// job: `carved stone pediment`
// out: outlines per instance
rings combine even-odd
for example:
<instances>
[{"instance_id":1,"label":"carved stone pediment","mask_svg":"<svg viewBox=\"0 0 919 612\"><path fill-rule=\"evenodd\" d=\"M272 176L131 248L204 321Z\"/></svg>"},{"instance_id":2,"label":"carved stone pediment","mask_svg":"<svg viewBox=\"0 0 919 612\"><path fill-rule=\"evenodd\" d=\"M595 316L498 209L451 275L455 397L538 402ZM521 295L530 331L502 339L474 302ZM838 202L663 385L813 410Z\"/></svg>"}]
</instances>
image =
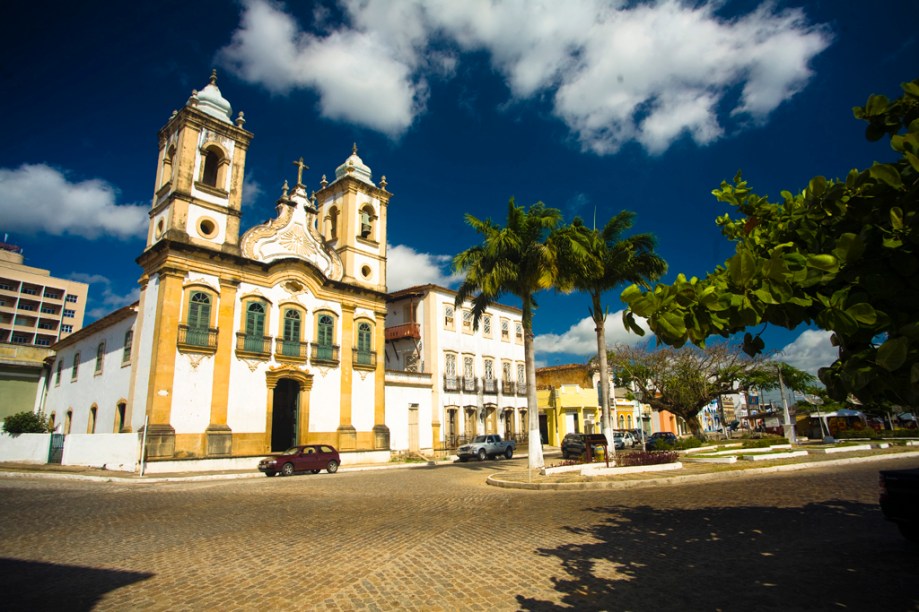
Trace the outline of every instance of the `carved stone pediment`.
<instances>
[{"instance_id":1,"label":"carved stone pediment","mask_svg":"<svg viewBox=\"0 0 919 612\"><path fill-rule=\"evenodd\" d=\"M289 198L282 198L278 204L278 216L274 219L252 228L243 235L241 243L242 254L247 258L266 263L287 258L301 259L310 263L329 279L339 281L343 276L343 265L338 253L326 246L316 226L316 212L310 203L302 186L297 186Z\"/></svg>"}]
</instances>

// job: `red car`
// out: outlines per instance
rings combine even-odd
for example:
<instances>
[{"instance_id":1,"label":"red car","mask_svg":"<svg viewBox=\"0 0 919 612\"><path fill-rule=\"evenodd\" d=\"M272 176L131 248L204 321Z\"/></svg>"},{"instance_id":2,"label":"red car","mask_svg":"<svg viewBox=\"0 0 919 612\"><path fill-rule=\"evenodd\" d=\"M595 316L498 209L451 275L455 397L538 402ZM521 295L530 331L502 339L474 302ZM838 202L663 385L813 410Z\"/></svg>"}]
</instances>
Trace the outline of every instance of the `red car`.
<instances>
[{"instance_id":1,"label":"red car","mask_svg":"<svg viewBox=\"0 0 919 612\"><path fill-rule=\"evenodd\" d=\"M259 462L258 469L269 477L279 473L288 477L296 472L304 472L309 471L316 474L324 469L331 473L337 472L340 462L340 457L338 451L329 445L317 444L313 445L304 445L291 447L282 453L264 458Z\"/></svg>"}]
</instances>

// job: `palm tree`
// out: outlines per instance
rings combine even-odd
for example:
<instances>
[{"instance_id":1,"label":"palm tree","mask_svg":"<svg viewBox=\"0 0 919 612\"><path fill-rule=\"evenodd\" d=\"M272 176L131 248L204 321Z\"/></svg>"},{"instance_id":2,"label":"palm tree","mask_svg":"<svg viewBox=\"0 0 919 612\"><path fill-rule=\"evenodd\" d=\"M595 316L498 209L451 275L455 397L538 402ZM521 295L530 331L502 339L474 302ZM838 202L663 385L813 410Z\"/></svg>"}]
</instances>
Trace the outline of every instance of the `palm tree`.
<instances>
[{"instance_id":1,"label":"palm tree","mask_svg":"<svg viewBox=\"0 0 919 612\"><path fill-rule=\"evenodd\" d=\"M623 210L608 221L602 230L586 227L580 218L576 218L565 231L574 233L581 237L578 241L570 239L563 244L577 243L585 245L590 257L594 260L594 265L586 266L580 263L581 253L574 253L569 256L576 261L574 265L562 265L566 278L562 281L572 285L575 289L588 293L591 299L590 314L595 324L598 366L600 378L600 394L602 427L610 448L614 450L613 429L610 411L609 382L605 328L607 313L601 302L602 294L626 282L636 284L646 289L667 272L667 265L664 259L654 253L655 237L647 233L633 235L626 238L621 235L632 227L635 212Z\"/></svg>"},{"instance_id":2,"label":"palm tree","mask_svg":"<svg viewBox=\"0 0 919 612\"><path fill-rule=\"evenodd\" d=\"M544 465L539 427L535 380L533 317L537 305L534 296L538 291L551 288L565 289L558 267L559 240L570 240L572 236L563 236L556 231L563 220L561 212L538 202L527 210L510 198L506 224L503 228L489 219L481 220L469 214L465 216L466 223L484 237L481 244L469 248L455 256L453 263L455 271L465 273L465 278L457 293L455 304L458 308L471 296L474 329L478 327L479 320L488 306L505 293L517 296L522 301L522 318L526 371L529 468L540 468ZM583 253L576 244L563 246L573 262L578 252Z\"/></svg>"}]
</instances>

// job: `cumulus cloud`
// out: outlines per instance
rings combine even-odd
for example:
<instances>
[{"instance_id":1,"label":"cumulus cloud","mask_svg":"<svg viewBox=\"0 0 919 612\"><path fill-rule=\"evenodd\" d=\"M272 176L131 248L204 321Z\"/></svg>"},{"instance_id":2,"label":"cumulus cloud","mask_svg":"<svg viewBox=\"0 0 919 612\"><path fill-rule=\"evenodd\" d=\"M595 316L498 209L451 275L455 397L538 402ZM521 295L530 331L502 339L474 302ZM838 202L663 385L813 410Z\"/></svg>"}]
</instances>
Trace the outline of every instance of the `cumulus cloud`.
<instances>
[{"instance_id":1,"label":"cumulus cloud","mask_svg":"<svg viewBox=\"0 0 919 612\"><path fill-rule=\"evenodd\" d=\"M148 206L132 204L116 204L116 189L106 182L98 179L72 182L60 171L45 164L25 164L16 169L0 168L0 216L3 220L5 230L33 234L45 233L55 236L69 235L92 239L104 236L128 239L146 236Z\"/></svg>"},{"instance_id":2,"label":"cumulus cloud","mask_svg":"<svg viewBox=\"0 0 919 612\"><path fill-rule=\"evenodd\" d=\"M110 278L97 274L75 273L68 276L70 280L86 283L90 285L89 296L89 301L92 306L87 310L86 315L92 320L98 319L118 309L133 303L139 299L139 289L135 287L125 294L114 291Z\"/></svg>"},{"instance_id":3,"label":"cumulus cloud","mask_svg":"<svg viewBox=\"0 0 919 612\"><path fill-rule=\"evenodd\" d=\"M262 185L250 175L247 174L244 179L241 203L243 207L247 207L257 202L263 192Z\"/></svg>"},{"instance_id":4,"label":"cumulus cloud","mask_svg":"<svg viewBox=\"0 0 919 612\"><path fill-rule=\"evenodd\" d=\"M452 256L417 252L410 247L402 245L389 245L387 251L387 290L391 292L418 285L433 284L449 288L462 278L458 275L449 273Z\"/></svg>"},{"instance_id":5,"label":"cumulus cloud","mask_svg":"<svg viewBox=\"0 0 919 612\"><path fill-rule=\"evenodd\" d=\"M804 330L800 336L791 343L785 346L778 354L776 358L787 363L801 370L806 371L816 376L819 368L831 365L838 358L838 349L832 345L830 340L831 332L820 330Z\"/></svg>"},{"instance_id":6,"label":"cumulus cloud","mask_svg":"<svg viewBox=\"0 0 919 612\"><path fill-rule=\"evenodd\" d=\"M424 110L430 77L451 77L467 52L485 52L516 102L545 97L584 149L600 154L613 153L632 140L654 155L663 152L684 135L702 146L722 137L738 115L759 122L805 86L811 77L810 61L832 42L827 28L809 23L803 10L764 3L752 12L729 19L719 15L721 1L704 4L667 0L651 3L626 3L619 0L584 0L576 3L551 1L429 0L345 0L345 23L328 23L328 12L314 12L313 31L305 31L283 6L266 0L247 0L239 27L221 53L222 61L243 78L279 94L306 87L318 93L323 116L348 121L398 137Z\"/></svg>"},{"instance_id":7,"label":"cumulus cloud","mask_svg":"<svg viewBox=\"0 0 919 612\"><path fill-rule=\"evenodd\" d=\"M542 334L535 337L535 350L538 356L543 359L546 354L557 353L591 357L597 353L597 340L593 318L585 317L572 326L562 334ZM633 345L646 340L648 336L641 337L627 331L622 324L622 310L608 315L605 327L607 346L611 348L618 344ZM642 318L635 319L644 330L649 331Z\"/></svg>"}]
</instances>

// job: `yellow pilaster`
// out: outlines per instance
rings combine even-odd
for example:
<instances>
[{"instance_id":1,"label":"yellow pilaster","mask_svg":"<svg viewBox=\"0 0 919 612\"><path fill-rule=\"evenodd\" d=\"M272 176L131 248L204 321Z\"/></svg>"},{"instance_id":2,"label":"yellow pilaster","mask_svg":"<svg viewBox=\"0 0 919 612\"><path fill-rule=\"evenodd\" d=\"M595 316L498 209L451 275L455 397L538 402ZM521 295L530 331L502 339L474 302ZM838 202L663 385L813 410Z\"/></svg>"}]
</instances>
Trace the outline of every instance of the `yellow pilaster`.
<instances>
[{"instance_id":1,"label":"yellow pilaster","mask_svg":"<svg viewBox=\"0 0 919 612\"><path fill-rule=\"evenodd\" d=\"M353 333L355 305L342 303L342 331L340 352L341 374L340 403L340 428L350 428L352 423L353 357L352 347L353 343Z\"/></svg>"},{"instance_id":2,"label":"yellow pilaster","mask_svg":"<svg viewBox=\"0 0 919 612\"><path fill-rule=\"evenodd\" d=\"M159 275L159 287L155 318L156 322L153 340L150 379L147 400L147 411L150 425L169 425L171 420L171 408L178 334L178 328L181 312L183 273L175 270L160 270Z\"/></svg>"},{"instance_id":3,"label":"yellow pilaster","mask_svg":"<svg viewBox=\"0 0 919 612\"><path fill-rule=\"evenodd\" d=\"M214 366L210 420L210 424L225 426L227 422L228 400L228 392L230 377L230 369L235 338L233 334L237 288L239 283L239 279L221 279L220 298L217 321L217 326L219 330L217 342L217 350L214 357Z\"/></svg>"},{"instance_id":4,"label":"yellow pilaster","mask_svg":"<svg viewBox=\"0 0 919 612\"><path fill-rule=\"evenodd\" d=\"M385 321L386 311L376 312L377 320L375 327L376 337L374 341L376 354L375 389L374 426L385 424ZM439 420L439 412L435 411L433 417L435 420Z\"/></svg>"}]
</instances>

